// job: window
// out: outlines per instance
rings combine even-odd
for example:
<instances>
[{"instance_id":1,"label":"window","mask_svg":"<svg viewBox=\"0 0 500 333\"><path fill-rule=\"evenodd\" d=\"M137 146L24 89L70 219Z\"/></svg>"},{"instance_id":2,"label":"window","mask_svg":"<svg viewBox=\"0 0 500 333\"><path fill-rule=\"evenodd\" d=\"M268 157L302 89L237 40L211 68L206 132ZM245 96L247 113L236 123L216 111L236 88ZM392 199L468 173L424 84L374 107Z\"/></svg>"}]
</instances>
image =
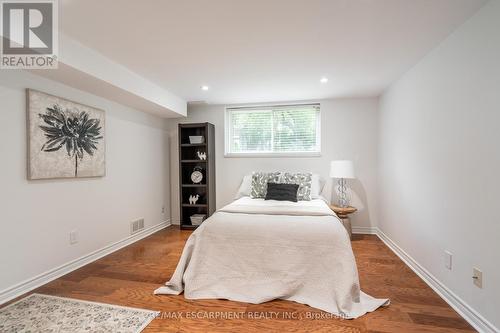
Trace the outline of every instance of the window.
<instances>
[{"instance_id":1,"label":"window","mask_svg":"<svg viewBox=\"0 0 500 333\"><path fill-rule=\"evenodd\" d=\"M309 104L307 105L297 105L227 108L226 115L225 152L227 156L251 156L256 155L263 156L267 155L272 156L280 155L309 156L319 155L320 151L320 104Z\"/></svg>"}]
</instances>

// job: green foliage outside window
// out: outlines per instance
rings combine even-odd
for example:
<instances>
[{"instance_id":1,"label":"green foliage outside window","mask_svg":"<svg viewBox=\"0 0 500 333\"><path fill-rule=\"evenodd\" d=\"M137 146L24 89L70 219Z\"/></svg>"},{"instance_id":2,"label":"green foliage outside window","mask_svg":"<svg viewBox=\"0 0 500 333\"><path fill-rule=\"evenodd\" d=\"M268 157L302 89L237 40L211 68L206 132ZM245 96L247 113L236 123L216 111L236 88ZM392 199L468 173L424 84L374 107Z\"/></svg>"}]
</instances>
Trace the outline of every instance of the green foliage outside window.
<instances>
[{"instance_id":1,"label":"green foliage outside window","mask_svg":"<svg viewBox=\"0 0 500 333\"><path fill-rule=\"evenodd\" d=\"M319 152L318 132L319 116L319 106L315 105L307 105L303 106L297 106L255 109L229 109L229 137L230 153L272 153Z\"/></svg>"}]
</instances>

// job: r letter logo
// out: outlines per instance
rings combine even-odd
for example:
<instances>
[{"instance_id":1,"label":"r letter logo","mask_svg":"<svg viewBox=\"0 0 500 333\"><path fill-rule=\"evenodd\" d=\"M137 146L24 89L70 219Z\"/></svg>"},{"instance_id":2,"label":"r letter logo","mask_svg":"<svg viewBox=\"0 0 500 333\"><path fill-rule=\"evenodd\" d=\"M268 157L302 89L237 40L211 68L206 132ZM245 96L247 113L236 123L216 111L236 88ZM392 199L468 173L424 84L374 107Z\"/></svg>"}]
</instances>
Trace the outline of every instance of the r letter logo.
<instances>
[{"instance_id":1,"label":"r letter logo","mask_svg":"<svg viewBox=\"0 0 500 333\"><path fill-rule=\"evenodd\" d=\"M49 0L39 1L35 0L27 1L20 0L16 1L0 0L1 14L1 29L2 40L1 59L0 68L14 69L18 68L25 69L45 69L57 68L57 40L58 36L57 15L57 0Z\"/></svg>"}]
</instances>

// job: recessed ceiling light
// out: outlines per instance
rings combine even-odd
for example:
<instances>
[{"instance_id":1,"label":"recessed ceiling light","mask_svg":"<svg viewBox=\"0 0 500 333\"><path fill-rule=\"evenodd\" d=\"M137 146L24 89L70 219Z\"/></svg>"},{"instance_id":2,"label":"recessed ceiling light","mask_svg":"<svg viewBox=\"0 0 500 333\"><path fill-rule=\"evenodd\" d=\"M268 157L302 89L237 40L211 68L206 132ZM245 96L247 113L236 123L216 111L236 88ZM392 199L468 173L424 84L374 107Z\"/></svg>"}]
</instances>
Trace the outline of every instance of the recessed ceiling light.
<instances>
[{"instance_id":1,"label":"recessed ceiling light","mask_svg":"<svg viewBox=\"0 0 500 333\"><path fill-rule=\"evenodd\" d=\"M328 82L328 78L324 77L323 76L320 80L321 83L327 83Z\"/></svg>"},{"instance_id":2,"label":"recessed ceiling light","mask_svg":"<svg viewBox=\"0 0 500 333\"><path fill-rule=\"evenodd\" d=\"M205 91L209 90L209 87L205 85L203 85L202 87L201 85L201 90Z\"/></svg>"}]
</instances>

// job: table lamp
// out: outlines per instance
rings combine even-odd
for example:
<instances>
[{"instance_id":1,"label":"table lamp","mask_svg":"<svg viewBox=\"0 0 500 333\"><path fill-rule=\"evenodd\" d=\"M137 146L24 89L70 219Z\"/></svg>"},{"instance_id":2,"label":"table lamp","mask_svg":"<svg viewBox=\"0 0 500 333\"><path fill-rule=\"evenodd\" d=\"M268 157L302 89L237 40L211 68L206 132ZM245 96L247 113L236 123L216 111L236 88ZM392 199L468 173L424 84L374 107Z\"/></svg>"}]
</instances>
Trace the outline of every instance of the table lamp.
<instances>
[{"instance_id":1,"label":"table lamp","mask_svg":"<svg viewBox=\"0 0 500 333\"><path fill-rule=\"evenodd\" d=\"M330 171L330 178L337 178L338 180L337 190L339 194L338 203L339 207L349 207L349 201L347 193L348 187L346 179L354 179L355 177L353 162L349 160L339 160L331 162Z\"/></svg>"}]
</instances>

